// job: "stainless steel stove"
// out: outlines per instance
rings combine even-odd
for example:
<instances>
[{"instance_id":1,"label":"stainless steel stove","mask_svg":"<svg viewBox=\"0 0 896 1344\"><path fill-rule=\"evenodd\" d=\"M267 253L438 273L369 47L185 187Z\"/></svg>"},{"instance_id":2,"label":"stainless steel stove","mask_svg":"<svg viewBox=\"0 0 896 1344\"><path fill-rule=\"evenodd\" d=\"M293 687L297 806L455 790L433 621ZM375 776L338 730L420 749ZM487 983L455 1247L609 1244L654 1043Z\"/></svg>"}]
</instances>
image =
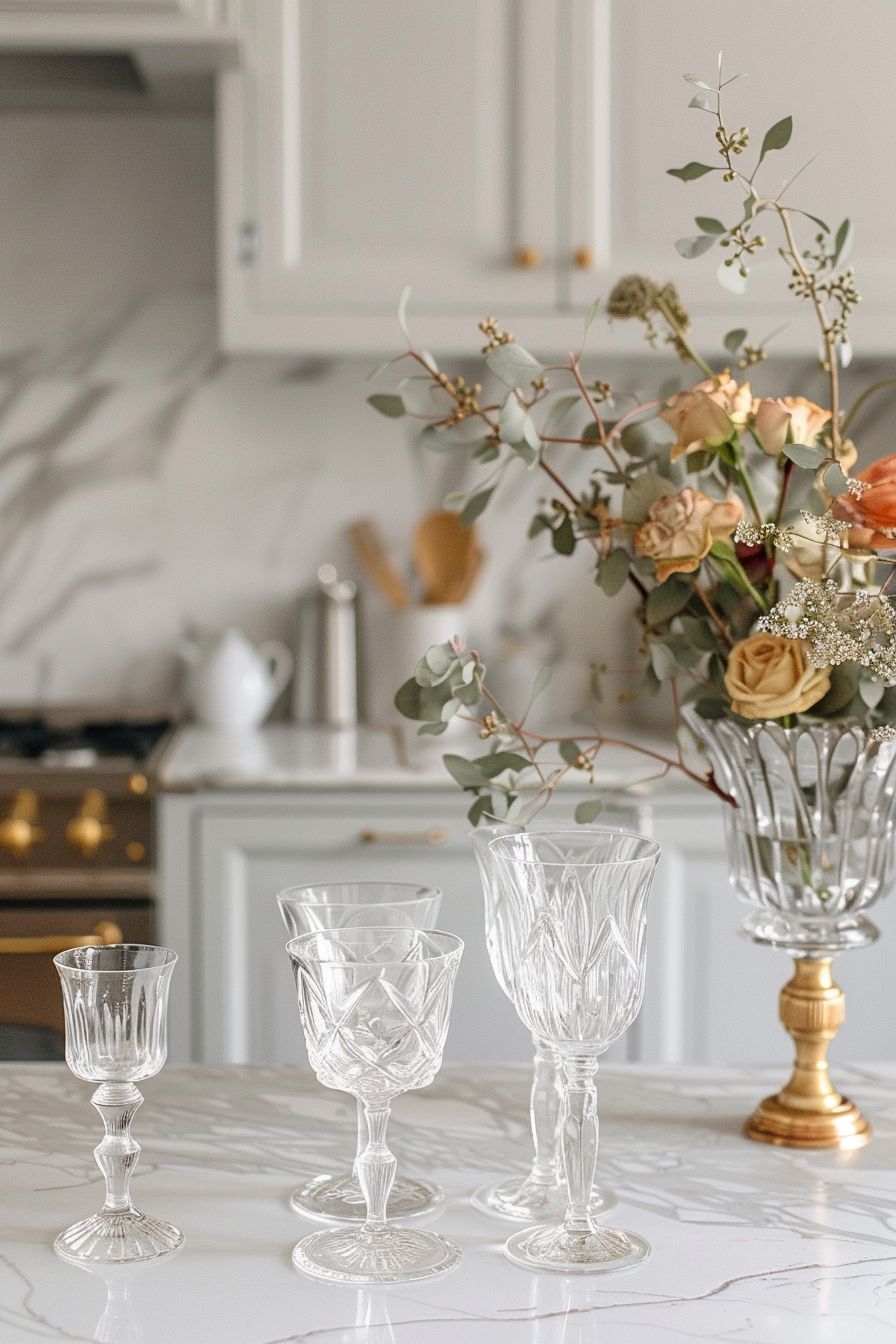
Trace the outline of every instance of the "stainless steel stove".
<instances>
[{"instance_id":1,"label":"stainless steel stove","mask_svg":"<svg viewBox=\"0 0 896 1344\"><path fill-rule=\"evenodd\" d=\"M0 1058L62 1058L63 1043L61 1002L52 957L61 948L88 941L153 941L154 932L155 867L153 821L155 767L172 724L168 717L103 717L70 711L49 716L0 714Z\"/></svg>"}]
</instances>

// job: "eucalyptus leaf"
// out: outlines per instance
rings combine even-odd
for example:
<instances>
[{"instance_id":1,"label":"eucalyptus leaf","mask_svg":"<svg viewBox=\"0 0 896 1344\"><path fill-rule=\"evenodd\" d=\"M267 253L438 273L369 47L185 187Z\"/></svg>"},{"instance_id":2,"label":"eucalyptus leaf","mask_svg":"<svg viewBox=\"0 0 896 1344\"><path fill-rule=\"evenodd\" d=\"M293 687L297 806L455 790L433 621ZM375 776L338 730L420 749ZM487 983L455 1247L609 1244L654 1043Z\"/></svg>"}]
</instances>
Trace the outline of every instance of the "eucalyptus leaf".
<instances>
[{"instance_id":1,"label":"eucalyptus leaf","mask_svg":"<svg viewBox=\"0 0 896 1344\"><path fill-rule=\"evenodd\" d=\"M486 361L489 368L504 384L512 388L525 386L544 373L543 367L528 351L513 342L496 346L488 355Z\"/></svg>"},{"instance_id":2,"label":"eucalyptus leaf","mask_svg":"<svg viewBox=\"0 0 896 1344\"><path fill-rule=\"evenodd\" d=\"M713 217L699 216L694 218L697 226L703 233L717 235L721 235L727 232L726 226L719 220Z\"/></svg>"},{"instance_id":3,"label":"eucalyptus leaf","mask_svg":"<svg viewBox=\"0 0 896 1344\"><path fill-rule=\"evenodd\" d=\"M692 586L686 581L673 576L653 589L647 596L645 612L649 625L656 626L670 620L686 607L692 595Z\"/></svg>"},{"instance_id":4,"label":"eucalyptus leaf","mask_svg":"<svg viewBox=\"0 0 896 1344\"><path fill-rule=\"evenodd\" d=\"M848 217L840 224L834 239L834 249L832 261L832 267L837 267L841 262L847 259L851 248L853 235L853 227Z\"/></svg>"},{"instance_id":5,"label":"eucalyptus leaf","mask_svg":"<svg viewBox=\"0 0 896 1344\"><path fill-rule=\"evenodd\" d=\"M367 403L381 414L389 418L399 418L405 416L406 410L402 397L394 394L378 393L367 397Z\"/></svg>"},{"instance_id":6,"label":"eucalyptus leaf","mask_svg":"<svg viewBox=\"0 0 896 1344\"><path fill-rule=\"evenodd\" d=\"M415 678L411 677L397 691L394 698L394 705L403 716L416 721L440 722L443 705L452 698L450 685L446 682L435 686L421 686Z\"/></svg>"},{"instance_id":7,"label":"eucalyptus leaf","mask_svg":"<svg viewBox=\"0 0 896 1344\"><path fill-rule=\"evenodd\" d=\"M625 522L639 524L644 521L651 505L664 496L675 493L675 485L671 480L651 471L645 471L637 476L623 492L622 507L622 517Z\"/></svg>"},{"instance_id":8,"label":"eucalyptus leaf","mask_svg":"<svg viewBox=\"0 0 896 1344\"><path fill-rule=\"evenodd\" d=\"M443 734L449 726L447 721L427 722L420 725L417 730L417 735L422 737L429 735L435 736Z\"/></svg>"},{"instance_id":9,"label":"eucalyptus leaf","mask_svg":"<svg viewBox=\"0 0 896 1344\"><path fill-rule=\"evenodd\" d=\"M882 682L865 678L861 678L858 684L858 692L865 705L872 709L876 708L884 695L885 687Z\"/></svg>"},{"instance_id":10,"label":"eucalyptus leaf","mask_svg":"<svg viewBox=\"0 0 896 1344\"><path fill-rule=\"evenodd\" d=\"M393 361L390 359L382 362L373 368L366 376L365 381L374 381L384 370L390 366Z\"/></svg>"},{"instance_id":11,"label":"eucalyptus leaf","mask_svg":"<svg viewBox=\"0 0 896 1344\"><path fill-rule=\"evenodd\" d=\"M680 168L667 170L667 174L686 182L698 179L709 173L720 170L719 168L696 161L692 161Z\"/></svg>"},{"instance_id":12,"label":"eucalyptus leaf","mask_svg":"<svg viewBox=\"0 0 896 1344\"><path fill-rule=\"evenodd\" d=\"M709 92L703 92L695 94L689 102L688 107L706 111L715 114L717 107L717 97L714 91Z\"/></svg>"},{"instance_id":13,"label":"eucalyptus leaf","mask_svg":"<svg viewBox=\"0 0 896 1344\"><path fill-rule=\"evenodd\" d=\"M473 762L489 780L506 771L520 772L528 768L531 764L530 760L518 753L507 751L498 751L475 758Z\"/></svg>"},{"instance_id":14,"label":"eucalyptus leaf","mask_svg":"<svg viewBox=\"0 0 896 1344\"><path fill-rule=\"evenodd\" d=\"M488 780L476 763L458 755L449 753L442 756L442 760L445 767L454 780L463 788L480 788L487 784Z\"/></svg>"},{"instance_id":15,"label":"eucalyptus leaf","mask_svg":"<svg viewBox=\"0 0 896 1344\"><path fill-rule=\"evenodd\" d=\"M559 397L551 403L550 408L544 422L544 432L548 433L561 424L573 409L581 405L581 399L579 393L569 393Z\"/></svg>"},{"instance_id":16,"label":"eucalyptus leaf","mask_svg":"<svg viewBox=\"0 0 896 1344\"><path fill-rule=\"evenodd\" d=\"M675 243L675 249L684 259L695 259L709 250L714 245L715 239L711 234L704 233L681 239Z\"/></svg>"},{"instance_id":17,"label":"eucalyptus leaf","mask_svg":"<svg viewBox=\"0 0 896 1344\"><path fill-rule=\"evenodd\" d=\"M630 557L624 549L617 547L606 555L600 562L598 576L601 588L607 597L613 597L623 588L628 578L630 562Z\"/></svg>"},{"instance_id":18,"label":"eucalyptus leaf","mask_svg":"<svg viewBox=\"0 0 896 1344\"><path fill-rule=\"evenodd\" d=\"M459 512L460 521L468 527L481 515L487 506L493 494L496 487L492 486L475 493L469 498Z\"/></svg>"},{"instance_id":19,"label":"eucalyptus leaf","mask_svg":"<svg viewBox=\"0 0 896 1344\"><path fill-rule=\"evenodd\" d=\"M600 298L596 298L590 305L584 321L583 340L587 339L588 334L600 307Z\"/></svg>"},{"instance_id":20,"label":"eucalyptus leaf","mask_svg":"<svg viewBox=\"0 0 896 1344\"><path fill-rule=\"evenodd\" d=\"M548 665L540 669L535 678L530 698L531 705L543 692L551 680L553 669Z\"/></svg>"},{"instance_id":21,"label":"eucalyptus leaf","mask_svg":"<svg viewBox=\"0 0 896 1344\"><path fill-rule=\"evenodd\" d=\"M483 795L478 796L473 803L467 813L467 819L472 827L476 827L484 816L489 816L493 814L493 801L490 795Z\"/></svg>"},{"instance_id":22,"label":"eucalyptus leaf","mask_svg":"<svg viewBox=\"0 0 896 1344\"><path fill-rule=\"evenodd\" d=\"M558 745L558 749L561 757L567 765L575 766L581 755L581 749L575 741L567 739L561 741Z\"/></svg>"},{"instance_id":23,"label":"eucalyptus leaf","mask_svg":"<svg viewBox=\"0 0 896 1344\"><path fill-rule=\"evenodd\" d=\"M430 451L441 453L459 452L464 450L466 445L453 435L451 428L439 429L432 425L427 425L421 432L419 439L420 445Z\"/></svg>"},{"instance_id":24,"label":"eucalyptus leaf","mask_svg":"<svg viewBox=\"0 0 896 1344\"><path fill-rule=\"evenodd\" d=\"M780 150L786 147L792 137L793 123L792 116L788 115L777 122L766 132L762 143L759 162L761 163L768 152Z\"/></svg>"},{"instance_id":25,"label":"eucalyptus leaf","mask_svg":"<svg viewBox=\"0 0 896 1344\"><path fill-rule=\"evenodd\" d=\"M577 804L574 814L574 819L576 823L586 825L594 821L600 814L603 808L603 803L601 799L588 799Z\"/></svg>"},{"instance_id":26,"label":"eucalyptus leaf","mask_svg":"<svg viewBox=\"0 0 896 1344\"><path fill-rule=\"evenodd\" d=\"M668 680L675 676L678 670L676 659L671 649L661 642L654 639L650 645L650 665L655 675L659 681Z\"/></svg>"},{"instance_id":27,"label":"eucalyptus leaf","mask_svg":"<svg viewBox=\"0 0 896 1344\"><path fill-rule=\"evenodd\" d=\"M554 550L559 554L566 556L573 554L576 546L576 538L572 519L569 514L565 514L559 525L552 530L552 542Z\"/></svg>"},{"instance_id":28,"label":"eucalyptus leaf","mask_svg":"<svg viewBox=\"0 0 896 1344\"><path fill-rule=\"evenodd\" d=\"M793 443L786 443L782 450L784 456L801 468L810 469L816 469L825 459L827 455L826 450L820 447Z\"/></svg>"},{"instance_id":29,"label":"eucalyptus leaf","mask_svg":"<svg viewBox=\"0 0 896 1344\"><path fill-rule=\"evenodd\" d=\"M748 335L747 329L741 328L736 328L728 332L723 339L724 348L729 351L732 355L736 353Z\"/></svg>"},{"instance_id":30,"label":"eucalyptus leaf","mask_svg":"<svg viewBox=\"0 0 896 1344\"><path fill-rule=\"evenodd\" d=\"M830 496L835 497L845 494L848 490L848 483L840 463L832 462L823 470L823 483Z\"/></svg>"},{"instance_id":31,"label":"eucalyptus leaf","mask_svg":"<svg viewBox=\"0 0 896 1344\"><path fill-rule=\"evenodd\" d=\"M717 92L713 87L694 74L687 73L682 76L684 80L704 90L712 92Z\"/></svg>"}]
</instances>

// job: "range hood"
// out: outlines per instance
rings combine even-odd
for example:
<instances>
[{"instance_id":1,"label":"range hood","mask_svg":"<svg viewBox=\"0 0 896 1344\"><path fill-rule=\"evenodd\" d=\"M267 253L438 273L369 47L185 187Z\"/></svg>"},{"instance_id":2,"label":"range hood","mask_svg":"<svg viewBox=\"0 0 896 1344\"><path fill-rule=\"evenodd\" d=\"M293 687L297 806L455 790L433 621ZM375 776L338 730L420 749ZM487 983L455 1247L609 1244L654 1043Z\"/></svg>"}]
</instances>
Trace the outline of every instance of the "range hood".
<instances>
[{"instance_id":1,"label":"range hood","mask_svg":"<svg viewBox=\"0 0 896 1344\"><path fill-rule=\"evenodd\" d=\"M214 74L217 62L210 62L208 49L176 45L143 45L122 50L100 49L0 48L0 109L166 110L211 111L214 104Z\"/></svg>"}]
</instances>

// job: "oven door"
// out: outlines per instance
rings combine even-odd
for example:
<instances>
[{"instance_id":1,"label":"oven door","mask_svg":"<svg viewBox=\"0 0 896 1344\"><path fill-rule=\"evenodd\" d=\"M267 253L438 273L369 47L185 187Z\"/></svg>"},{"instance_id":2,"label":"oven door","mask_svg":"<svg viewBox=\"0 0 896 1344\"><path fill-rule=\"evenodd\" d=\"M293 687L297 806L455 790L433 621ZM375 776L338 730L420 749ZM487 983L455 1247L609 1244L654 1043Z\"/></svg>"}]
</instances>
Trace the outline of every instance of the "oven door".
<instances>
[{"instance_id":1,"label":"oven door","mask_svg":"<svg viewBox=\"0 0 896 1344\"><path fill-rule=\"evenodd\" d=\"M147 897L135 899L131 892L117 898L112 894L91 900L47 893L45 899L0 900L0 1060L64 1060L64 1021L62 999L53 956L71 946L116 941L151 943L155 940L153 906Z\"/></svg>"}]
</instances>

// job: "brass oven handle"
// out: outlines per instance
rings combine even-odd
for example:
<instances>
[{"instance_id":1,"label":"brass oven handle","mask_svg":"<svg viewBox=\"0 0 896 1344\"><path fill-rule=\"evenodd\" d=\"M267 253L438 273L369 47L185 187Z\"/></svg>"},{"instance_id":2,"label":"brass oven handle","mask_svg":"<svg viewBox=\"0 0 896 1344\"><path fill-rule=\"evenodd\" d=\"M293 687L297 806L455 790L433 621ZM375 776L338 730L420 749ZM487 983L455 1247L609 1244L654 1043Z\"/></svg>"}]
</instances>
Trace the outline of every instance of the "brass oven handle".
<instances>
[{"instance_id":1,"label":"brass oven handle","mask_svg":"<svg viewBox=\"0 0 896 1344\"><path fill-rule=\"evenodd\" d=\"M34 844L43 838L44 831L36 825L38 806L38 795L31 789L22 789L17 791L8 815L0 821L0 845L16 857L22 858L26 856Z\"/></svg>"},{"instance_id":2,"label":"brass oven handle","mask_svg":"<svg viewBox=\"0 0 896 1344\"><path fill-rule=\"evenodd\" d=\"M107 823L106 795L101 790L92 788L85 791L78 814L66 826L66 840L81 852L83 857L89 858L97 851L104 841L114 838L116 833L113 827Z\"/></svg>"},{"instance_id":3,"label":"brass oven handle","mask_svg":"<svg viewBox=\"0 0 896 1344\"><path fill-rule=\"evenodd\" d=\"M436 846L445 844L449 838L449 831L445 827L434 826L420 832L392 832L382 831L372 828L366 828L361 831L358 838L360 843L368 845L377 844L386 845L409 846L421 844Z\"/></svg>"},{"instance_id":4,"label":"brass oven handle","mask_svg":"<svg viewBox=\"0 0 896 1344\"><path fill-rule=\"evenodd\" d=\"M0 954L41 954L54 955L70 948L97 945L107 945L124 942L123 933L120 926L111 921L100 921L90 934L82 935L51 934L28 937L0 937Z\"/></svg>"}]
</instances>

